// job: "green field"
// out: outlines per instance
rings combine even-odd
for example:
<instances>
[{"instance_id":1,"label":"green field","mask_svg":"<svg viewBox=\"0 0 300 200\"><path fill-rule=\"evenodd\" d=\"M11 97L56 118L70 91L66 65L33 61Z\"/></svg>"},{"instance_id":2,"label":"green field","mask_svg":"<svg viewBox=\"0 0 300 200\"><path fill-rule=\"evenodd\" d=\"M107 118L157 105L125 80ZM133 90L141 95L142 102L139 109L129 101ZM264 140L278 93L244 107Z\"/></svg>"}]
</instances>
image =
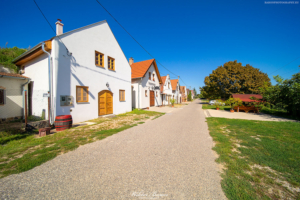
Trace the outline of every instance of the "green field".
<instances>
[{"instance_id":1,"label":"green field","mask_svg":"<svg viewBox=\"0 0 300 200\"><path fill-rule=\"evenodd\" d=\"M222 187L228 199L300 199L299 186L300 188L300 123L296 122L273 122L261 121L243 120L219 118L207 118L210 132L216 145L213 149L220 155L217 161L223 167L222 180Z\"/></svg>"}]
</instances>

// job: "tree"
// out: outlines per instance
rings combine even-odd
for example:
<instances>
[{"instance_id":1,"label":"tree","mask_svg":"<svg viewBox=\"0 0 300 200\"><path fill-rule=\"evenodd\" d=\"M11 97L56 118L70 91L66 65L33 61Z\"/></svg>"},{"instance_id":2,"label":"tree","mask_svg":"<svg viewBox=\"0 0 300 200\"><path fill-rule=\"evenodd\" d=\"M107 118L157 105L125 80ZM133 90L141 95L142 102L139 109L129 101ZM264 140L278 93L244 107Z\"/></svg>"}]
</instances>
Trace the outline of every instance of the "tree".
<instances>
[{"instance_id":1,"label":"tree","mask_svg":"<svg viewBox=\"0 0 300 200\"><path fill-rule=\"evenodd\" d=\"M205 86L201 90L201 94L203 90L207 98L212 99L223 98L227 99L230 95L234 93L247 94L255 94L259 93L259 88L262 87L266 83L267 87L271 85L269 77L264 73L248 64L246 66L242 66L242 63L238 63L237 61L230 61L221 66L220 66L209 75L210 76L205 77Z\"/></svg>"},{"instance_id":2,"label":"tree","mask_svg":"<svg viewBox=\"0 0 300 200\"><path fill-rule=\"evenodd\" d=\"M27 51L26 49L21 49L17 47L10 48L4 47L6 48L1 48L0 46L0 65L2 65L15 71L16 72L18 71L18 67L13 63L12 62L13 58L14 59L23 53Z\"/></svg>"},{"instance_id":3,"label":"tree","mask_svg":"<svg viewBox=\"0 0 300 200\"><path fill-rule=\"evenodd\" d=\"M300 73L297 73L293 75L291 79L287 79L285 80L281 77L277 75L278 76L274 76L274 78L277 83L275 86L271 86L269 87L265 86L260 89L261 92L263 96L264 100L271 104L284 109L291 115L295 116L299 118L300 118Z\"/></svg>"},{"instance_id":4,"label":"tree","mask_svg":"<svg viewBox=\"0 0 300 200\"><path fill-rule=\"evenodd\" d=\"M191 101L192 99L191 91L189 91L188 97L188 101Z\"/></svg>"},{"instance_id":5,"label":"tree","mask_svg":"<svg viewBox=\"0 0 300 200\"><path fill-rule=\"evenodd\" d=\"M194 92L195 97L197 94L197 92L195 88L194 89L193 88Z\"/></svg>"}]
</instances>

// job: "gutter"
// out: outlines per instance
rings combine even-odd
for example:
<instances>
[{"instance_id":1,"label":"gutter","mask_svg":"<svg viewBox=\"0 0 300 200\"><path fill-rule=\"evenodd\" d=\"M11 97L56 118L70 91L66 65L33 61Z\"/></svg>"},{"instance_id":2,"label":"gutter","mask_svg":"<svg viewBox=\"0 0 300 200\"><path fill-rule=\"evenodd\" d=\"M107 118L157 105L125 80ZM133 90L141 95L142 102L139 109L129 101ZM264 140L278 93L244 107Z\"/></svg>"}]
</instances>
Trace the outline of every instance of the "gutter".
<instances>
[{"instance_id":1,"label":"gutter","mask_svg":"<svg viewBox=\"0 0 300 200\"><path fill-rule=\"evenodd\" d=\"M45 42L42 42L42 49L47 55L48 53L48 72L49 84L50 100L50 106L49 104L50 110L49 108L50 115L50 119L49 120L51 126L53 123L53 105L52 107L53 101L53 96L52 79L53 75L52 72L53 72L51 64L51 54L45 50L44 45L45 47Z\"/></svg>"},{"instance_id":2,"label":"gutter","mask_svg":"<svg viewBox=\"0 0 300 200\"><path fill-rule=\"evenodd\" d=\"M12 78L24 80L29 78L18 77L16 77L10 76L0 75L0 78Z\"/></svg>"},{"instance_id":3,"label":"gutter","mask_svg":"<svg viewBox=\"0 0 300 200\"><path fill-rule=\"evenodd\" d=\"M33 52L39 48L40 46L41 48L42 43L40 43L38 44L29 50L25 52L16 58L11 61L14 63L16 62L25 56Z\"/></svg>"}]
</instances>

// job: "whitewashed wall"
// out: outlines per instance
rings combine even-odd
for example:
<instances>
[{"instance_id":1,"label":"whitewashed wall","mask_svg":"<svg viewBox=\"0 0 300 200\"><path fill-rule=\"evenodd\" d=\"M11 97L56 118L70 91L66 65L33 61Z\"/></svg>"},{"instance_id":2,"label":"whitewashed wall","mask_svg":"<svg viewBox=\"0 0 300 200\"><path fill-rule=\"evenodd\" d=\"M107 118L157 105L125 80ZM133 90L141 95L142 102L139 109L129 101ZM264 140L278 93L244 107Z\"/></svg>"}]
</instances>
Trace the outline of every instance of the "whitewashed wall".
<instances>
[{"instance_id":1,"label":"whitewashed wall","mask_svg":"<svg viewBox=\"0 0 300 200\"><path fill-rule=\"evenodd\" d=\"M4 105L0 105L0 119L4 118L21 117L22 115L23 110L23 106L22 87L21 89L22 84L26 83L28 81L26 80L11 78L0 78L0 86L5 88L5 103Z\"/></svg>"},{"instance_id":2,"label":"whitewashed wall","mask_svg":"<svg viewBox=\"0 0 300 200\"><path fill-rule=\"evenodd\" d=\"M48 119L48 98L44 97L43 98L43 93L48 93L49 89L48 66L48 56L47 54L43 54L21 66L24 66L25 73L23 75L30 78L33 85L32 88L32 115L41 117L44 110L46 119Z\"/></svg>"},{"instance_id":3,"label":"whitewashed wall","mask_svg":"<svg viewBox=\"0 0 300 200\"><path fill-rule=\"evenodd\" d=\"M111 30L106 21L102 21L102 22L61 35L60 38L72 53L72 57L67 54L65 46L56 37L52 42L54 46L53 52L54 60L54 74L55 80L54 90L56 106L55 115L64 115L71 114L73 118L74 123L84 121L98 117L98 93L103 90L110 90L113 94L113 113L118 114L131 111L132 106L131 99L131 69L127 60ZM76 86L89 86L89 103L76 103ZM74 106L60 106L60 95L70 95L74 97ZM95 50L104 54L104 69L95 65ZM107 64L107 55L115 59L115 71L109 70ZM125 102L119 102L119 90L125 90ZM108 82L109 87L105 86Z\"/></svg>"}]
</instances>

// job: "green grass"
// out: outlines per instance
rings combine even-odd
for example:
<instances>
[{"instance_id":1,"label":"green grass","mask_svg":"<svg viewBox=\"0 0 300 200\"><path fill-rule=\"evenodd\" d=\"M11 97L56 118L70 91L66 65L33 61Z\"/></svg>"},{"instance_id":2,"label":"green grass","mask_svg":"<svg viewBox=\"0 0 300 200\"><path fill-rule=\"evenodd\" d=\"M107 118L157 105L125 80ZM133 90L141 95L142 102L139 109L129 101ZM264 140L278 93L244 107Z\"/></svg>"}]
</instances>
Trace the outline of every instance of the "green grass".
<instances>
[{"instance_id":1,"label":"green grass","mask_svg":"<svg viewBox=\"0 0 300 200\"><path fill-rule=\"evenodd\" d=\"M295 117L287 113L287 111L283 110L272 109L267 107L263 107L260 111L260 112L273 115L281 117L283 117L291 119L300 120L300 118Z\"/></svg>"},{"instance_id":2,"label":"green grass","mask_svg":"<svg viewBox=\"0 0 300 200\"><path fill-rule=\"evenodd\" d=\"M216 144L213 149L220 155L217 161L224 166L224 170L222 174L222 187L228 199L300 199L299 193L288 189L284 183L288 184L293 188L300 187L300 123L294 122L273 122L259 121L216 118L207 118L210 133Z\"/></svg>"},{"instance_id":3,"label":"green grass","mask_svg":"<svg viewBox=\"0 0 300 200\"><path fill-rule=\"evenodd\" d=\"M20 130L8 130L0 131L0 178L29 170L41 164L54 158L58 155L62 154L75 149L82 145L103 139L109 136L142 123L150 117L158 117L163 115L164 113L144 111L145 110L134 110L134 111L119 115L114 118L103 118L91 120L91 121L95 122L95 125L84 126L70 129L43 137L37 137L37 131L31 132L27 132ZM115 127L117 128L110 128Z\"/></svg>"}]
</instances>

